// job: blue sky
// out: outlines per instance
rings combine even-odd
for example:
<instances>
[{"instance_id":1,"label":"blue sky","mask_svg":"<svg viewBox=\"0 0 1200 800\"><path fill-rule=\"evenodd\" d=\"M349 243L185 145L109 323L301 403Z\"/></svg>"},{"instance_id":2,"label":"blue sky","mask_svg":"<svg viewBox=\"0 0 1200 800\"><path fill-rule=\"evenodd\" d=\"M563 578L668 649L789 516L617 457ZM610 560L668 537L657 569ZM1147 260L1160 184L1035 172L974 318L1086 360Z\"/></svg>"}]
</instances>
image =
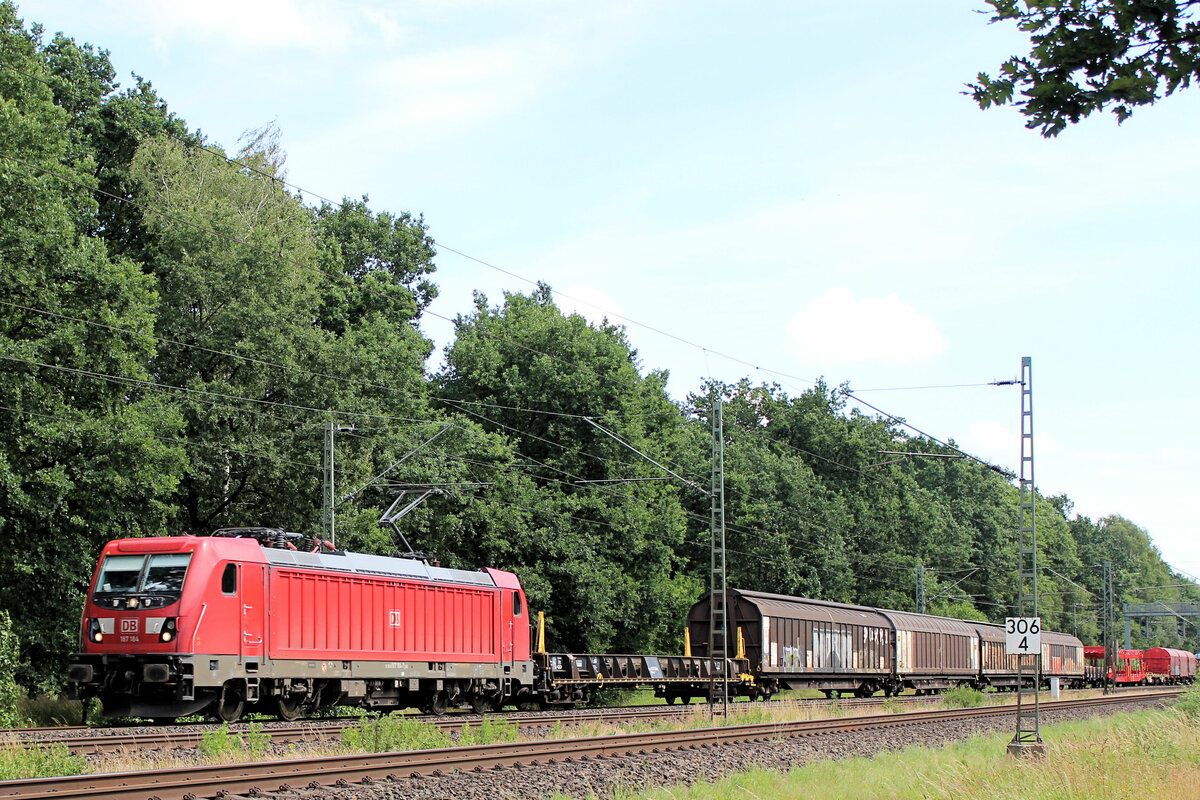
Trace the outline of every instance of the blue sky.
<instances>
[{"instance_id":1,"label":"blue sky","mask_svg":"<svg viewBox=\"0 0 1200 800\"><path fill-rule=\"evenodd\" d=\"M1200 386L1196 366L1200 233L1193 196L1200 181L1200 91L1180 93L1118 125L1107 113L1045 141L1010 108L981 112L961 91L979 70L991 71L1025 44L1012 27L989 25L975 2L752 3L674 2L399 2L32 0L18 3L21 17L109 49L125 85L131 70L150 79L173 110L230 149L244 130L278 121L293 183L329 198L367 194L376 210L422 212L437 242L560 291L560 305L593 317L621 315L645 367L669 369L672 394L681 398L704 377L777 381L794 394L818 377L849 383L873 404L989 460L1015 469L1019 455L1019 395L1013 387L877 391L899 387L978 383L1017 376L1022 355L1033 356L1037 480L1044 493L1067 492L1088 517L1122 514L1147 529L1171 565L1200 575L1200 546L1192 505L1200 479ZM443 249L435 278L442 293L430 310L447 318L470 310L474 288L499 302L502 290L527 291L531 285ZM430 316L423 327L441 346L450 338L449 323Z\"/></svg>"}]
</instances>

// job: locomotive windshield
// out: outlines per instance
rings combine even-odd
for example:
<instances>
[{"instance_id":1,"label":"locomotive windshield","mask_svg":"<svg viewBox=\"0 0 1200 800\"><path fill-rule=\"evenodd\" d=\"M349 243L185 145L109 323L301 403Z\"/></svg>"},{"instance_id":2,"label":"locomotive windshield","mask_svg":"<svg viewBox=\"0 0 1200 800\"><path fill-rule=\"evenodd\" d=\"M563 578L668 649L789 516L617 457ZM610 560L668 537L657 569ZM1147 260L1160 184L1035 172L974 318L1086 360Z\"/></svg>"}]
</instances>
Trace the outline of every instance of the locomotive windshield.
<instances>
[{"instance_id":1,"label":"locomotive windshield","mask_svg":"<svg viewBox=\"0 0 1200 800\"><path fill-rule=\"evenodd\" d=\"M123 604L121 598L133 595L150 595L142 605L149 607L173 602L180 597L191 553L178 554L128 555L111 555L104 558L94 592L95 600L102 605Z\"/></svg>"}]
</instances>

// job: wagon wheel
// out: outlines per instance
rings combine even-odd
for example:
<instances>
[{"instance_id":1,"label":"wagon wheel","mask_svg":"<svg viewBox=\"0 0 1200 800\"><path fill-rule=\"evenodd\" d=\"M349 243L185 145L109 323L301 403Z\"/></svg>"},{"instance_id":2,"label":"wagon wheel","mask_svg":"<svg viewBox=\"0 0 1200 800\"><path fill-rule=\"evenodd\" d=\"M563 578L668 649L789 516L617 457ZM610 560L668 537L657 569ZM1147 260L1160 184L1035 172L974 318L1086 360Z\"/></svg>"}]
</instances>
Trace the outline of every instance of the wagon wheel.
<instances>
[{"instance_id":1,"label":"wagon wheel","mask_svg":"<svg viewBox=\"0 0 1200 800\"><path fill-rule=\"evenodd\" d=\"M682 694L684 695L680 695L680 700L683 705L689 705L692 699L691 695L687 694Z\"/></svg>"},{"instance_id":2,"label":"wagon wheel","mask_svg":"<svg viewBox=\"0 0 1200 800\"><path fill-rule=\"evenodd\" d=\"M245 708L245 702L239 690L230 682L226 682L222 689L221 695L216 704L215 713L219 720L229 723L237 721L242 715Z\"/></svg>"},{"instance_id":3,"label":"wagon wheel","mask_svg":"<svg viewBox=\"0 0 1200 800\"><path fill-rule=\"evenodd\" d=\"M282 720L290 722L302 716L302 699L297 699L284 695L280 695L276 700L276 705L275 714Z\"/></svg>"},{"instance_id":4,"label":"wagon wheel","mask_svg":"<svg viewBox=\"0 0 1200 800\"><path fill-rule=\"evenodd\" d=\"M665 704L670 705L674 705L676 701L677 696L673 694L665 694L664 697Z\"/></svg>"},{"instance_id":5,"label":"wagon wheel","mask_svg":"<svg viewBox=\"0 0 1200 800\"><path fill-rule=\"evenodd\" d=\"M481 714L497 711L499 707L498 702L494 699L485 695L480 694L472 695L471 702L471 706L474 713Z\"/></svg>"}]
</instances>

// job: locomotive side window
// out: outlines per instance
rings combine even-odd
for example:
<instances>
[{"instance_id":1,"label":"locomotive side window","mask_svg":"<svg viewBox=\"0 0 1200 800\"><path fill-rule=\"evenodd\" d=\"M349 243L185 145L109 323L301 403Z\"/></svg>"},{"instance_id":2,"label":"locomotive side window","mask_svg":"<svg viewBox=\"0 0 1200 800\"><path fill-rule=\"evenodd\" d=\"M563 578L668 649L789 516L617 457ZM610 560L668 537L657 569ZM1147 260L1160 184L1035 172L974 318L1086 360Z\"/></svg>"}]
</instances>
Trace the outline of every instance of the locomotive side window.
<instances>
[{"instance_id":1,"label":"locomotive side window","mask_svg":"<svg viewBox=\"0 0 1200 800\"><path fill-rule=\"evenodd\" d=\"M223 594L230 595L236 594L237 590L237 565L231 562L227 564L223 572L221 582L221 590Z\"/></svg>"},{"instance_id":2,"label":"locomotive side window","mask_svg":"<svg viewBox=\"0 0 1200 800\"><path fill-rule=\"evenodd\" d=\"M513 612L514 616L521 616L522 612L522 605L520 593L513 591Z\"/></svg>"},{"instance_id":3,"label":"locomotive side window","mask_svg":"<svg viewBox=\"0 0 1200 800\"><path fill-rule=\"evenodd\" d=\"M96 585L96 593L130 593L136 591L145 561L145 556L124 556L110 555L105 558Z\"/></svg>"}]
</instances>

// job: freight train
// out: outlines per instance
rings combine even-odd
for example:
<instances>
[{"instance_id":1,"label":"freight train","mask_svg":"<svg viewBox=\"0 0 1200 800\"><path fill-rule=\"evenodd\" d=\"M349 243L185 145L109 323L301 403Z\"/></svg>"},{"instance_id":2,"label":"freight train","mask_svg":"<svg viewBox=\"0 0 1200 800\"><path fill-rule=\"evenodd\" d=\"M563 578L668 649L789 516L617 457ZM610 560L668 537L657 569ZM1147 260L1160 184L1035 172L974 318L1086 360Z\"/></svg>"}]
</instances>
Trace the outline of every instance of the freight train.
<instances>
[{"instance_id":1,"label":"freight train","mask_svg":"<svg viewBox=\"0 0 1200 800\"><path fill-rule=\"evenodd\" d=\"M1195 680L1198 667L1198 656L1190 652L1169 648L1155 647L1144 650L1121 649L1116 651L1114 663L1106 669L1106 655L1104 646L1087 646L1085 650L1085 668L1088 685L1103 685L1107 676L1107 681L1122 686L1191 684Z\"/></svg>"},{"instance_id":2,"label":"freight train","mask_svg":"<svg viewBox=\"0 0 1200 800\"><path fill-rule=\"evenodd\" d=\"M203 712L231 722L250 709L289 719L341 704L384 710L409 706L440 714L453 705L483 712L507 704L549 706L587 702L600 688L646 686L670 702L729 695L765 699L784 689L818 689L829 695L936 691L956 686L1017 688L1017 656L1005 656L1003 629L998 625L732 589L728 593L728 631L739 642L734 658L710 657L708 637L712 603L706 597L692 608L686 625L696 651L677 656L549 653L535 630L520 582L514 573L489 568L473 571L445 568L415 558L393 558L338 551L320 542L311 550L297 548L301 535L270 528L232 528L207 535L115 540L104 547L87 596L80 632L80 652L71 657L67 677L79 698L99 697L106 715L167 719ZM1071 635L1042 632L1042 676L1081 686L1085 679L1083 646Z\"/></svg>"}]
</instances>

